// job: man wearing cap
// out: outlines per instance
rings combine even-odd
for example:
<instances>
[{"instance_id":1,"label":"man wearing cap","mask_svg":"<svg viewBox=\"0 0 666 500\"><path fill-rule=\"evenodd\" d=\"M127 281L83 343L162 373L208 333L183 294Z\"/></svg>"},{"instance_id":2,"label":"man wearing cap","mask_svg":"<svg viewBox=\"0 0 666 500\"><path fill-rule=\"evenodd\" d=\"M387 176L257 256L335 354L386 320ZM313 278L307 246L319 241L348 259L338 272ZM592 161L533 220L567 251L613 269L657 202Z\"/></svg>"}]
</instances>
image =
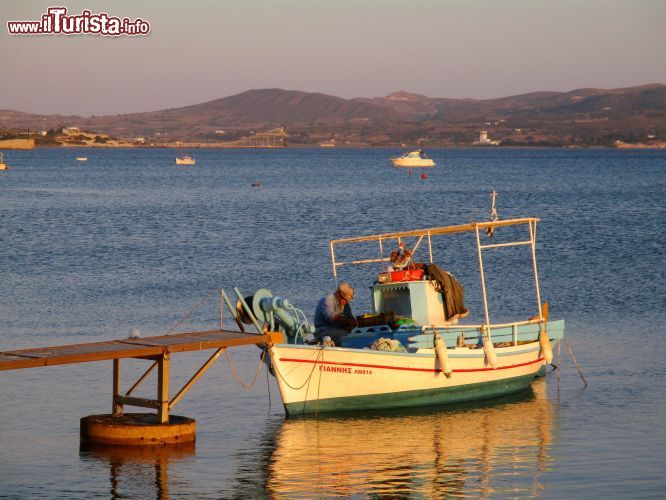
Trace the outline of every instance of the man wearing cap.
<instances>
[{"instance_id":1,"label":"man wearing cap","mask_svg":"<svg viewBox=\"0 0 666 500\"><path fill-rule=\"evenodd\" d=\"M314 324L316 328L315 333L316 340L321 340L326 336L330 336L336 346L340 346L342 342L342 337L348 334L351 330L357 326L357 321L352 313L350 303L354 295L354 290L348 282L341 282L335 292L327 295L321 298L317 306L314 319Z\"/></svg>"}]
</instances>

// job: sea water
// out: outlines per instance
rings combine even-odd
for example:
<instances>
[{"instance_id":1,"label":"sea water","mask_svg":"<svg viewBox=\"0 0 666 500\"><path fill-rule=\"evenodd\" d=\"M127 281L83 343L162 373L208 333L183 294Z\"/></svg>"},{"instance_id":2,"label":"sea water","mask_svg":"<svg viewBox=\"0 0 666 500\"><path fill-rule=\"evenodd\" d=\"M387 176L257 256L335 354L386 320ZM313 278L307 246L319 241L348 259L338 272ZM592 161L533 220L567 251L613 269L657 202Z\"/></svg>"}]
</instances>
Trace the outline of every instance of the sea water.
<instances>
[{"instance_id":1,"label":"sea water","mask_svg":"<svg viewBox=\"0 0 666 500\"><path fill-rule=\"evenodd\" d=\"M457 497L638 498L666 496L665 270L666 224L666 151L513 149L428 150L438 167L422 171L393 168L388 160L401 151L386 149L195 150L196 166L175 166L176 151L165 149L86 149L87 162L76 162L80 149L43 149L5 154L11 169L0 174L0 351L216 328L220 322L217 289L237 286L248 295L262 287L288 299L311 318L318 298L334 289L328 241L335 238L463 223L490 218L491 191L496 190L499 218L539 216L537 252L541 299L549 302L551 319L565 319L568 338L589 385L585 388L564 345L559 354L561 370L536 381L529 391L502 399L462 406L286 419L274 379L266 374L255 347L230 349L190 390L173 412L197 419L197 442L194 448L157 452L80 449L79 418L111 411L112 371L111 361L2 372L0 376L0 496L23 498L189 498L436 497ZM536 314L531 261L518 248L488 252L486 263L491 320L507 320L515 313ZM483 320L477 256L462 236L436 245L434 259L463 283L470 319ZM359 314L370 309L369 285L380 268L340 268L340 273L358 289L353 308ZM178 390L211 353L178 354L172 361L172 391ZM124 390L147 368L146 361L122 361ZM244 389L229 365L247 386L259 369L254 387ZM149 382L138 396L155 397Z\"/></svg>"}]
</instances>

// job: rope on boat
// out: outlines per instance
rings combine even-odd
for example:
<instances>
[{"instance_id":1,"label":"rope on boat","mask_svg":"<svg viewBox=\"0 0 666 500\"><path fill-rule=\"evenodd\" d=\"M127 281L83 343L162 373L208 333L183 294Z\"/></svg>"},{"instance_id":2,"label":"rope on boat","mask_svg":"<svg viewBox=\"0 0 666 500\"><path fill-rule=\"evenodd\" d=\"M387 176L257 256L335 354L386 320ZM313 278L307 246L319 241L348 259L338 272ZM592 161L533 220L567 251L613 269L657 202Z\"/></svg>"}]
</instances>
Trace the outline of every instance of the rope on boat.
<instances>
[{"instance_id":1,"label":"rope on boat","mask_svg":"<svg viewBox=\"0 0 666 500\"><path fill-rule=\"evenodd\" d=\"M171 333L180 325L188 319L192 314L198 310L211 298L214 293L218 292L218 288L215 288L204 298L199 301L192 306L189 311L172 325L165 335L169 335Z\"/></svg>"},{"instance_id":2,"label":"rope on boat","mask_svg":"<svg viewBox=\"0 0 666 500\"><path fill-rule=\"evenodd\" d=\"M225 349L225 354L234 377L244 389L248 390L252 388L255 384L265 357L266 352L264 349L262 352L259 363L256 370L251 382L249 385L243 382L238 373L235 367L229 354L227 349Z\"/></svg>"},{"instance_id":3,"label":"rope on boat","mask_svg":"<svg viewBox=\"0 0 666 500\"><path fill-rule=\"evenodd\" d=\"M271 363L273 368L275 372L280 378L290 389L295 390L299 390L303 388L307 384L308 384L312 376L317 365L323 357L323 349L321 349L318 354L313 365L312 369L309 374L305 381L299 387L295 387L289 384L277 367L276 363Z\"/></svg>"}]
</instances>

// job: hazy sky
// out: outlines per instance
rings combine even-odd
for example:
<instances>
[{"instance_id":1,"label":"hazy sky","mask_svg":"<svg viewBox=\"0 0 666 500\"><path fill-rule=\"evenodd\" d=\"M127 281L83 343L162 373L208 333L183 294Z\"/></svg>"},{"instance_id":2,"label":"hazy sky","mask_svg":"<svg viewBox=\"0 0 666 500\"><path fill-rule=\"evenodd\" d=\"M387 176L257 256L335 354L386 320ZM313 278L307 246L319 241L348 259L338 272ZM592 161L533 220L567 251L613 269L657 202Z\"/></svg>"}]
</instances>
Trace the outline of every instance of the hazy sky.
<instances>
[{"instance_id":1,"label":"hazy sky","mask_svg":"<svg viewBox=\"0 0 666 500\"><path fill-rule=\"evenodd\" d=\"M614 88L649 83L666 83L666 0L430 0L270 0L166 0L60 1L0 0L0 108L29 112L92 115L147 111L199 103L256 88L279 88L323 93L344 97L377 97L400 89L433 97L498 97L540 90L564 91L584 87ZM79 14L85 9L121 17L146 19L152 27L149 36L112 38L90 35L9 36L6 20L39 20L51 5L67 6L70 14Z\"/></svg>"}]
</instances>

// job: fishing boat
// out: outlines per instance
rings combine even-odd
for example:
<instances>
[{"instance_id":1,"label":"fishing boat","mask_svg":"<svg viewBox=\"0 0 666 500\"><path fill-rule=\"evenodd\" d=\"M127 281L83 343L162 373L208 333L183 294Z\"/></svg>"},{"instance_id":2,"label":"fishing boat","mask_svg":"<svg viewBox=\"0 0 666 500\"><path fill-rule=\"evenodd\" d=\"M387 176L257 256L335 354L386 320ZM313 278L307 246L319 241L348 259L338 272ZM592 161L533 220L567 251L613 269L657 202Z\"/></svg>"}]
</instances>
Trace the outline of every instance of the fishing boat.
<instances>
[{"instance_id":1,"label":"fishing boat","mask_svg":"<svg viewBox=\"0 0 666 500\"><path fill-rule=\"evenodd\" d=\"M519 218L395 232L331 240L330 248L334 280L338 282L338 270L344 266L392 266L380 269L371 285L372 311L357 317L358 326L342 339L341 345L334 345L325 338L319 343L313 337L314 330L304 314L287 301L262 288L247 298L234 288L238 299L235 309L223 290L226 303L240 326L253 323L258 331L283 331L283 341L265 346L265 359L277 381L286 413L290 415L348 410L379 410L393 408L436 405L496 397L527 389L536 376L544 374L546 365L552 362L553 344L564 338L564 320L551 321L548 317L548 304L541 301L536 258L536 233L538 218ZM531 264L527 280L535 290L535 302L526 315L510 321L492 322L483 263L484 252L525 246ZM435 239L469 234L470 262L477 261L483 307L483 321L465 323L468 312L464 305L464 290L450 272L444 270L434 262ZM352 249L361 249L359 257L348 260L338 258L341 247L345 256ZM498 231L502 236L500 243L489 239ZM518 270L511 270L508 277L514 279ZM414 260L423 253L425 263ZM397 249L386 255L392 243Z\"/></svg>"},{"instance_id":2,"label":"fishing boat","mask_svg":"<svg viewBox=\"0 0 666 500\"><path fill-rule=\"evenodd\" d=\"M0 171L9 169L9 167L5 162L3 153L0 152Z\"/></svg>"},{"instance_id":3,"label":"fishing boat","mask_svg":"<svg viewBox=\"0 0 666 500\"><path fill-rule=\"evenodd\" d=\"M423 150L411 151L413 152L406 153L399 157L390 159L395 167L406 167L410 168L421 167L433 167L436 165L434 161L426 156Z\"/></svg>"},{"instance_id":4,"label":"fishing boat","mask_svg":"<svg viewBox=\"0 0 666 500\"><path fill-rule=\"evenodd\" d=\"M196 160L188 155L182 155L184 156L177 157L176 160L176 164L179 165L194 165L196 164Z\"/></svg>"}]
</instances>

